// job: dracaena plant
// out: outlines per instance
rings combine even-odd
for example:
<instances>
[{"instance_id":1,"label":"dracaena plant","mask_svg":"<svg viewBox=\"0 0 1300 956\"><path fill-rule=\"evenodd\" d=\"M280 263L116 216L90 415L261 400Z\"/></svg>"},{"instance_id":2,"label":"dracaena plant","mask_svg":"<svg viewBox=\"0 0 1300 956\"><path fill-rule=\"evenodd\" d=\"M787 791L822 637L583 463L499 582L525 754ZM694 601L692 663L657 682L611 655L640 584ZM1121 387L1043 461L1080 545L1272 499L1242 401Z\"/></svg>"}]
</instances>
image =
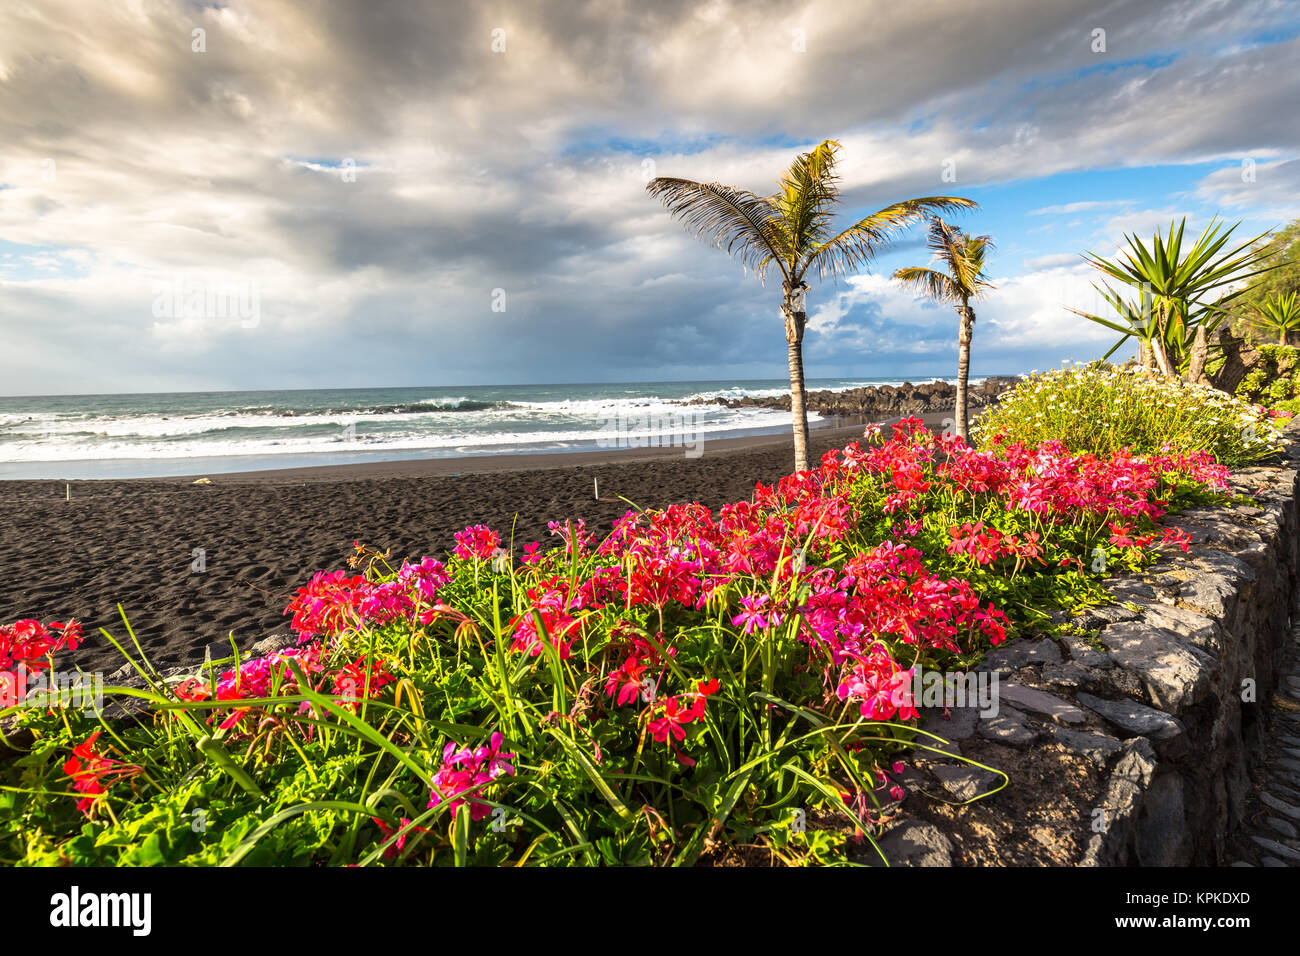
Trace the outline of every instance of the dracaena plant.
<instances>
[{"instance_id":1,"label":"dracaena plant","mask_svg":"<svg viewBox=\"0 0 1300 956\"><path fill-rule=\"evenodd\" d=\"M1094 287L1115 312L1114 318L1089 314L1073 310L1095 322L1120 333L1122 337L1102 356L1102 361L1107 361L1130 337L1136 340L1139 346L1139 353L1143 358L1154 355L1154 339L1157 334L1156 324L1151 321L1152 309L1151 297L1148 290L1140 289L1136 299L1127 299L1120 293L1107 287Z\"/></svg>"},{"instance_id":2,"label":"dracaena plant","mask_svg":"<svg viewBox=\"0 0 1300 956\"><path fill-rule=\"evenodd\" d=\"M833 226L841 194L836 165L840 144L828 139L808 152L799 155L778 180L778 192L763 197L741 187L670 177L655 178L646 186L650 195L657 198L700 239L721 248L764 280L770 270L778 271L782 280L781 312L787 341L796 471L808 470L808 427L805 399L802 348L806 319L805 299L809 278L823 279L857 272L871 262L880 248L904 228L932 214L977 206L972 200L951 196L914 198L893 203L837 231Z\"/></svg>"},{"instance_id":3,"label":"dracaena plant","mask_svg":"<svg viewBox=\"0 0 1300 956\"><path fill-rule=\"evenodd\" d=\"M1184 250L1185 219L1170 225L1167 237L1157 230L1149 246L1136 235L1124 235L1128 247L1111 260L1087 251L1083 257L1107 278L1139 291L1136 304L1108 285L1093 286L1115 309L1121 321L1071 308L1076 313L1122 334L1108 356L1131 338L1137 338L1143 347L1143 353L1165 377L1176 377L1186 364L1198 326L1211 333L1226 316L1226 306L1246 290L1245 281L1269 270L1269 253L1254 245L1267 233L1231 247L1230 238L1240 223L1225 228L1222 222L1212 221L1190 248Z\"/></svg>"},{"instance_id":4,"label":"dracaena plant","mask_svg":"<svg viewBox=\"0 0 1300 956\"><path fill-rule=\"evenodd\" d=\"M938 302L953 305L959 317L959 347L955 423L955 431L964 439L969 438L967 398L971 343L976 313L969 303L995 288L984 273L986 255L993 246L992 238L986 235L975 236L962 232L936 216L931 219L927 243L933 254L933 263L941 268L911 267L896 270L893 277L912 289Z\"/></svg>"},{"instance_id":5,"label":"dracaena plant","mask_svg":"<svg viewBox=\"0 0 1300 956\"><path fill-rule=\"evenodd\" d=\"M1261 303L1259 309L1259 322L1262 327L1278 336L1279 344L1286 345L1289 334L1300 328L1300 296L1295 292L1285 294L1275 291Z\"/></svg>"}]
</instances>

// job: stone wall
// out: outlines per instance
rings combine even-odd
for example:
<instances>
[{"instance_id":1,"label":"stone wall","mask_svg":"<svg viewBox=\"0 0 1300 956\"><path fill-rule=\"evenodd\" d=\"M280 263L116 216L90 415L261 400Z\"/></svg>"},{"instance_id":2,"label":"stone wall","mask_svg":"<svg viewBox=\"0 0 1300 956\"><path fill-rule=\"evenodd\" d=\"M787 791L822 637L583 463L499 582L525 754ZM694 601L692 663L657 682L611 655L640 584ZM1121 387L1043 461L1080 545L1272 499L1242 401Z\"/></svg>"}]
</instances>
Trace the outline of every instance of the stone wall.
<instances>
[{"instance_id":1,"label":"stone wall","mask_svg":"<svg viewBox=\"0 0 1300 956\"><path fill-rule=\"evenodd\" d=\"M1078 702L1132 735L1114 769L1107 794L1117 813L1111 825L1093 838L1084 861L1090 864L1221 865L1230 835L1243 824L1252 787L1250 771L1262 752L1262 709L1273 695L1290 635L1300 553L1298 549L1296 494L1300 447L1293 441L1281 467L1244 469L1233 475L1233 491L1251 497L1254 503L1188 510L1170 520L1193 536L1188 554L1163 559L1140 576L1110 583L1112 592L1129 604L1099 611L1099 642L1109 659L1085 675L1094 692L1079 691Z\"/></svg>"},{"instance_id":2,"label":"stone wall","mask_svg":"<svg viewBox=\"0 0 1300 956\"><path fill-rule=\"evenodd\" d=\"M927 714L923 729L947 739L946 753L915 751L906 782L911 793L879 843L894 865L1222 865L1243 858L1228 847L1245 820L1265 752L1265 713L1293 638L1292 617L1300 558L1296 501L1300 430L1288 428L1289 448L1277 466L1237 470L1231 490L1251 501L1192 509L1165 520L1192 536L1188 553L1174 551L1143 572L1105 580L1117 602L1068 619L1081 633L1057 640L1040 636L1013 641L990 652L976 670L999 674L1000 699L997 716L983 717L968 707ZM1007 787L993 794L1004 779L974 764L1007 769ZM1284 840L1290 821L1282 820L1271 837ZM977 803L953 805L988 793Z\"/></svg>"}]
</instances>

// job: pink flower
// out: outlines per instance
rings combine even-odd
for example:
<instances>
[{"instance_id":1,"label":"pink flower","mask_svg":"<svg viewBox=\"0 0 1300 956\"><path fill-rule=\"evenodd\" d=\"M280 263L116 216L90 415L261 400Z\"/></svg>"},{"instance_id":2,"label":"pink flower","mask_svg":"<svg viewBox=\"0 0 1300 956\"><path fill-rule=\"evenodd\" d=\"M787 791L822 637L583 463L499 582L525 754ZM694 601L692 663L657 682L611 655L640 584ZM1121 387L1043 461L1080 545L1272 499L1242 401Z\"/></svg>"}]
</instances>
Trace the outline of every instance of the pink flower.
<instances>
[{"instance_id":1,"label":"pink flower","mask_svg":"<svg viewBox=\"0 0 1300 956\"><path fill-rule=\"evenodd\" d=\"M512 753L502 753L500 749L505 739L500 732L494 732L490 738L489 747L476 750L476 757L481 761L486 761L485 765L486 771L490 777L494 779L503 773L514 775L515 770L512 764L508 761L516 755Z\"/></svg>"},{"instance_id":2,"label":"pink flower","mask_svg":"<svg viewBox=\"0 0 1300 956\"><path fill-rule=\"evenodd\" d=\"M451 741L444 748L442 768L433 776L428 808L440 805L444 799L449 799L452 816L468 801L470 805L471 820L478 821L491 814L491 807L486 803L473 797L463 797L459 795L490 783L502 775L515 775L514 767L508 760L516 755L499 751L504 737L498 732L493 732L488 746L475 749L461 748Z\"/></svg>"},{"instance_id":3,"label":"pink flower","mask_svg":"<svg viewBox=\"0 0 1300 956\"><path fill-rule=\"evenodd\" d=\"M636 657L630 657L621 667L610 674L606 682L606 693L612 697L616 697L616 706L622 706L635 701L642 689L643 675L647 668L639 663Z\"/></svg>"},{"instance_id":4,"label":"pink flower","mask_svg":"<svg viewBox=\"0 0 1300 956\"><path fill-rule=\"evenodd\" d=\"M837 690L837 696L842 700L860 702L859 711L863 717L874 720L891 720L896 716L900 721L919 718L912 694L913 671L900 669L883 645L876 644L869 654L859 656L850 663Z\"/></svg>"},{"instance_id":5,"label":"pink flower","mask_svg":"<svg viewBox=\"0 0 1300 956\"><path fill-rule=\"evenodd\" d=\"M414 589L420 599L427 603L435 601L439 589L451 581L451 577L442 563L430 557L425 557L417 565L404 562L398 574L397 581L403 589Z\"/></svg>"},{"instance_id":6,"label":"pink flower","mask_svg":"<svg viewBox=\"0 0 1300 956\"><path fill-rule=\"evenodd\" d=\"M491 558L500 546L500 535L483 525L475 525L453 535L456 543L453 553L456 558L463 560L480 559L485 560Z\"/></svg>"},{"instance_id":7,"label":"pink flower","mask_svg":"<svg viewBox=\"0 0 1300 956\"><path fill-rule=\"evenodd\" d=\"M763 594L743 596L740 601L742 612L732 618L733 626L742 627L742 632L747 635L772 627L780 627L784 616L776 610L767 610L769 597Z\"/></svg>"}]
</instances>

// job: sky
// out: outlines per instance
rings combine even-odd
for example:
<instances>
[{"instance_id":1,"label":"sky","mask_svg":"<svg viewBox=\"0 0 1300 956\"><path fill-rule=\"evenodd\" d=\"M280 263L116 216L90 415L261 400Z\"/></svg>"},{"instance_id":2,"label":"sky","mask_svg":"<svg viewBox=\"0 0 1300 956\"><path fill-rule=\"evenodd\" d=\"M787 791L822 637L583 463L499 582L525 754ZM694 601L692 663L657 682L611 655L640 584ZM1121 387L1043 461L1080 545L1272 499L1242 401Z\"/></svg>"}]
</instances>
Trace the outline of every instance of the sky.
<instances>
[{"instance_id":1,"label":"sky","mask_svg":"<svg viewBox=\"0 0 1300 956\"><path fill-rule=\"evenodd\" d=\"M1129 231L1146 235L1184 215L1193 234L1217 216L1235 223L1243 240L1300 216L1300 10L1295 0L1058 1L848 0L841 2L465 2L262 0L207 4L169 0L7 0L0 8L0 395L227 389L783 378L786 368L779 288L690 236L644 189L651 176L680 176L767 192L796 154L829 137L842 143L843 226L901 198L952 193L981 204L953 221L997 242L988 269L996 288L977 308L972 375L1015 373L1103 355L1114 336L1065 308L1100 309L1083 251L1113 255ZM956 373L956 316L888 279L898 266L928 264L920 226L885 248L865 272L812 286L804 360L809 377L948 377Z\"/></svg>"}]
</instances>

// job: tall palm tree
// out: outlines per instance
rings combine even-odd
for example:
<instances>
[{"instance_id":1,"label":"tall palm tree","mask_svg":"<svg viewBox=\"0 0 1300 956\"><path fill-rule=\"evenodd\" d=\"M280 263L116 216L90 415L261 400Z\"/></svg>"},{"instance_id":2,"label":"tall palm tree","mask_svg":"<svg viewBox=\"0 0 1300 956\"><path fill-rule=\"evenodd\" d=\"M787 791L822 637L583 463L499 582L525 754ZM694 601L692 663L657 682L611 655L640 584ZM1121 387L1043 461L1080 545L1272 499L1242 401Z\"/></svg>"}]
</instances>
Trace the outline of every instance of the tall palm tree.
<instances>
[{"instance_id":1,"label":"tall palm tree","mask_svg":"<svg viewBox=\"0 0 1300 956\"><path fill-rule=\"evenodd\" d=\"M739 187L667 177L654 178L646 187L651 196L661 199L671 214L701 239L724 250L764 280L769 269L775 267L782 277L782 316L787 340L796 470L808 469L808 431L802 357L802 341L806 322L805 297L809 288L805 279L834 277L854 272L871 261L879 248L900 230L932 213L977 206L966 198L941 196L911 199L889 205L836 233L831 228L840 190L835 168L840 143L828 139L807 153L800 154L778 180L778 192L764 197Z\"/></svg>"},{"instance_id":2,"label":"tall palm tree","mask_svg":"<svg viewBox=\"0 0 1300 956\"><path fill-rule=\"evenodd\" d=\"M1300 329L1300 299L1295 291L1285 295L1279 291L1275 291L1259 305L1260 323L1263 327L1279 336L1279 344L1286 345L1289 333Z\"/></svg>"},{"instance_id":3,"label":"tall palm tree","mask_svg":"<svg viewBox=\"0 0 1300 956\"><path fill-rule=\"evenodd\" d=\"M962 439L968 439L968 385L971 343L976 314L970 303L995 288L983 272L987 252L994 247L989 235L972 236L955 228L937 216L932 216L927 244L933 253L932 263L942 266L942 270L925 267L899 268L892 276L919 294L923 294L937 302L952 304L959 317L959 343L958 374L955 415L955 429Z\"/></svg>"}]
</instances>

